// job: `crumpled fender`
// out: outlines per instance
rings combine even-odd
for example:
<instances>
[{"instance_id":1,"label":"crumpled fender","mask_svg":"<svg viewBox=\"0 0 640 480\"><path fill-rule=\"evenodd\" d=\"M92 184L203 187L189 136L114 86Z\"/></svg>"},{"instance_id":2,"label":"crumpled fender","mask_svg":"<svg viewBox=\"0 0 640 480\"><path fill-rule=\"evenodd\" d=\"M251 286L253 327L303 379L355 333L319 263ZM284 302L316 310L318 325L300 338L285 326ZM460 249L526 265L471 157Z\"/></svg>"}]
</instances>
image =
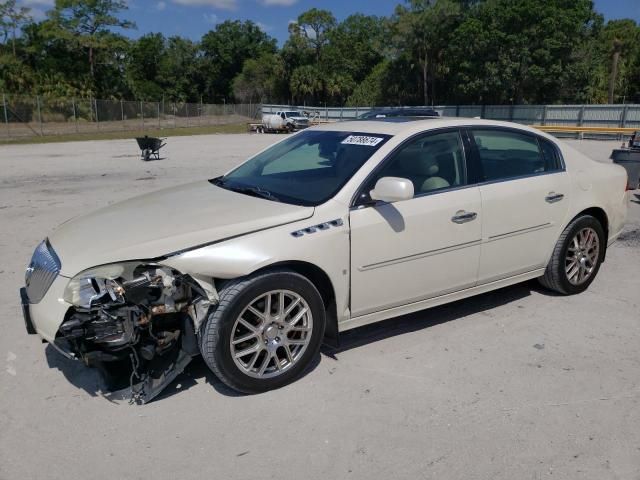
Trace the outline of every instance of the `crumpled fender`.
<instances>
[{"instance_id":1,"label":"crumpled fender","mask_svg":"<svg viewBox=\"0 0 640 480\"><path fill-rule=\"evenodd\" d=\"M337 214L336 209L320 209L312 218L238 237L199 248L181 252L162 260L162 264L169 266L196 279L231 279L245 276L271 265L293 262L304 262L320 268L330 279L335 293L338 321L348 316L349 266L349 231L347 214L340 217L332 217L329 213Z\"/></svg>"}]
</instances>

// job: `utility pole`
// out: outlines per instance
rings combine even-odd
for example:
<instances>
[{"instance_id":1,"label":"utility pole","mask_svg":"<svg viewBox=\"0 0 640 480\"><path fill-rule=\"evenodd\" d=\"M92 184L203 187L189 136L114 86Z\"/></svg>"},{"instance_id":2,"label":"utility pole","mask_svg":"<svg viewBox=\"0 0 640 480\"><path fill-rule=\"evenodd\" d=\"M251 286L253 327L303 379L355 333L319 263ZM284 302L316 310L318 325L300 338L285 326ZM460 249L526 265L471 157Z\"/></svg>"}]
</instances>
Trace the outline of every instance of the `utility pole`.
<instances>
[{"instance_id":1,"label":"utility pole","mask_svg":"<svg viewBox=\"0 0 640 480\"><path fill-rule=\"evenodd\" d=\"M39 125L40 135L43 136L42 116L41 111L40 98L38 94L36 97L37 109Z\"/></svg>"},{"instance_id":2,"label":"utility pole","mask_svg":"<svg viewBox=\"0 0 640 480\"><path fill-rule=\"evenodd\" d=\"M10 131L9 127L7 106L5 94L3 92L3 104L4 118L7 130L7 136L10 136Z\"/></svg>"}]
</instances>

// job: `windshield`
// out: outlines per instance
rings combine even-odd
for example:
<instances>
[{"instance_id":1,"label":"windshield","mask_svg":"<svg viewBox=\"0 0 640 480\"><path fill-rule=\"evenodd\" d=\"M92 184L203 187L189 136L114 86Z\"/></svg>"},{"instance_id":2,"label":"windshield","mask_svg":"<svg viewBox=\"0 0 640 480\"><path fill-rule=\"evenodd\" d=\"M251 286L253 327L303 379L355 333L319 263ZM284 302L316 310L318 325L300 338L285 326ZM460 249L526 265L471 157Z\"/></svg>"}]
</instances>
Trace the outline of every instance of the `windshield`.
<instances>
[{"instance_id":1,"label":"windshield","mask_svg":"<svg viewBox=\"0 0 640 480\"><path fill-rule=\"evenodd\" d=\"M287 139L269 148L246 162L225 176L212 180L214 184L227 189L276 201L308 206L314 206L325 202L335 195L353 175L390 137L389 135L348 132L306 130Z\"/></svg>"},{"instance_id":2,"label":"windshield","mask_svg":"<svg viewBox=\"0 0 640 480\"><path fill-rule=\"evenodd\" d=\"M284 114L288 117L303 117L303 115L301 112L295 111L289 111Z\"/></svg>"}]
</instances>

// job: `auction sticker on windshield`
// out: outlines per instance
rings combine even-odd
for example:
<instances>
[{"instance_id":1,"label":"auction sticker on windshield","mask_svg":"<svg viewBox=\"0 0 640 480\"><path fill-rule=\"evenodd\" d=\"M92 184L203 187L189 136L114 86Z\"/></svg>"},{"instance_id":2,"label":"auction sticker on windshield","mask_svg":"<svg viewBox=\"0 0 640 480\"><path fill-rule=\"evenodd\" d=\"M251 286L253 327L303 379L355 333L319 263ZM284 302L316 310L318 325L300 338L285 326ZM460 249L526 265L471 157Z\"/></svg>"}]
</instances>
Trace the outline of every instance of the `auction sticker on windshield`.
<instances>
[{"instance_id":1,"label":"auction sticker on windshield","mask_svg":"<svg viewBox=\"0 0 640 480\"><path fill-rule=\"evenodd\" d=\"M368 136L350 135L341 142L342 144L346 144L368 146L375 146L379 144L385 138Z\"/></svg>"}]
</instances>

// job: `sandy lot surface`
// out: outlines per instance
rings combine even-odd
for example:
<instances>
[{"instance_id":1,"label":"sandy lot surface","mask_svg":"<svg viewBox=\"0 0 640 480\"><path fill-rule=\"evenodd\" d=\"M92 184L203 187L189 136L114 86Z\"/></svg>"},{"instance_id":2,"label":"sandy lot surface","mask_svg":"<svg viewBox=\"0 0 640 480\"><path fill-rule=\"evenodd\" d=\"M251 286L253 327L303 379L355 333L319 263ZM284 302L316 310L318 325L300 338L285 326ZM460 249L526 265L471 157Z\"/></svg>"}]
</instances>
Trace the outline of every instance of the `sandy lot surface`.
<instances>
[{"instance_id":1,"label":"sandy lot surface","mask_svg":"<svg viewBox=\"0 0 640 480\"><path fill-rule=\"evenodd\" d=\"M96 373L62 357L24 330L17 294L33 247L57 224L86 210L167 186L216 175L277 139L267 135L171 137L160 161L141 163L134 140L0 147L0 464L0 479L203 479L326 479L543 479L639 479L640 467L640 195L632 196L629 223L621 240L609 250L607 260L589 291L574 297L555 297L531 282L344 334L339 351L324 351L305 378L281 390L255 396L239 396L223 387L198 359L157 400L143 407L113 404L99 395L100 381ZM588 155L604 161L617 142L573 142Z\"/></svg>"}]
</instances>

